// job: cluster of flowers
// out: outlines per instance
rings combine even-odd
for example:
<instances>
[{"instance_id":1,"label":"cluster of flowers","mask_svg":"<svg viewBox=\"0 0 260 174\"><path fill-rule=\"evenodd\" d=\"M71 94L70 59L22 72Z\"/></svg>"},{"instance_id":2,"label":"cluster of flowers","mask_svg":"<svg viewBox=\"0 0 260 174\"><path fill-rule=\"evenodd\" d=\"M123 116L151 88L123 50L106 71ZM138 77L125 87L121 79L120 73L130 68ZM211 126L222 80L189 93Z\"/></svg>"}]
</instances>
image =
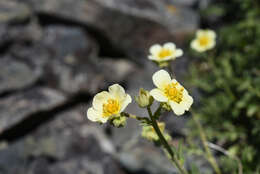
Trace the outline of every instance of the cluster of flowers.
<instances>
[{"instance_id":1,"label":"cluster of flowers","mask_svg":"<svg viewBox=\"0 0 260 174\"><path fill-rule=\"evenodd\" d=\"M193 102L193 98L189 94L185 88L175 79L172 79L167 71L163 70L159 70L153 74L152 78L153 82L156 87L150 91L147 91L143 89L140 90L139 96L135 98L139 106L143 108L150 107L155 99L157 101L168 110L172 110L176 115L181 115L188 111L191 106ZM126 118L129 114L123 112L128 105L132 102L131 96L125 92L124 88L118 84L113 84L115 85L109 86L108 91L104 91L99 93L95 95L93 100L92 107L88 109L87 113L88 119L95 122L104 123L110 121L115 127L125 126ZM147 58L155 62L158 66L163 67L168 66L170 61L175 59L183 55L183 51L181 49L177 49L174 43L166 43L163 45L156 44L150 47L150 54ZM203 52L213 48L215 45L216 33L210 30L198 30L196 34L196 38L191 42L191 48L199 52ZM155 133L151 124L143 127L143 136L150 140L158 141L158 137ZM165 127L164 123L158 123L160 128L163 133Z\"/></svg>"}]
</instances>

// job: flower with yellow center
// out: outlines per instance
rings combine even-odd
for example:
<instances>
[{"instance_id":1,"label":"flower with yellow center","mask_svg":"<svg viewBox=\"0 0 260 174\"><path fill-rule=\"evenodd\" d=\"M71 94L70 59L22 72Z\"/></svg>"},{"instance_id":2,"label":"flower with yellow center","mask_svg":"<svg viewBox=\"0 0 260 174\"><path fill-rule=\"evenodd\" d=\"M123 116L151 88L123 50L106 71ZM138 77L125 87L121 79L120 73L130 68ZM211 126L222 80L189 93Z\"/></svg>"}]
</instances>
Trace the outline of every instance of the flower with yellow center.
<instances>
[{"instance_id":1,"label":"flower with yellow center","mask_svg":"<svg viewBox=\"0 0 260 174\"><path fill-rule=\"evenodd\" d=\"M104 123L111 118L115 116L119 116L120 114L127 106L132 100L129 94L126 94L124 88L118 84L114 84L108 88L108 92L106 91L101 92L95 95L93 100L92 107L88 109L87 114L88 119L95 122L99 122Z\"/></svg>"},{"instance_id":2,"label":"flower with yellow center","mask_svg":"<svg viewBox=\"0 0 260 174\"><path fill-rule=\"evenodd\" d=\"M214 31L210 30L198 30L196 33L196 37L191 43L191 48L199 52L203 52L211 49L215 46L216 42L216 33Z\"/></svg>"},{"instance_id":3,"label":"flower with yellow center","mask_svg":"<svg viewBox=\"0 0 260 174\"><path fill-rule=\"evenodd\" d=\"M151 46L149 50L150 54L148 57L151 60L158 62L162 62L176 59L176 58L181 56L183 55L183 51L180 49L176 49L176 47L174 43L166 43L162 46L158 44L154 44L156 45Z\"/></svg>"},{"instance_id":4,"label":"flower with yellow center","mask_svg":"<svg viewBox=\"0 0 260 174\"><path fill-rule=\"evenodd\" d=\"M180 115L184 114L185 111L188 111L193 102L193 99L184 88L184 87L179 84L175 79L171 79L171 78L168 72L164 70L159 70L152 77L154 85L158 88L156 88L150 91L150 93L154 98L156 100L160 102L163 102L168 104L176 115Z\"/></svg>"}]
</instances>

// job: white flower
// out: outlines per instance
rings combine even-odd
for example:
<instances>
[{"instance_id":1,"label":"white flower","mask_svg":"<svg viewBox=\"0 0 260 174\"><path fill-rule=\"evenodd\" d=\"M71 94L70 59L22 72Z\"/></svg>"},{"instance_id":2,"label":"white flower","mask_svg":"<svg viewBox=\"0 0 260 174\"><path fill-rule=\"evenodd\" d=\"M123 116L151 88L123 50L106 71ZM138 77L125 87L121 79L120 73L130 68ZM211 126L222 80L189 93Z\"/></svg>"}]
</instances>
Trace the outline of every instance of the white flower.
<instances>
[{"instance_id":1,"label":"white flower","mask_svg":"<svg viewBox=\"0 0 260 174\"><path fill-rule=\"evenodd\" d=\"M154 98L156 100L160 102L164 102L168 104L176 115L180 115L184 114L185 111L188 111L193 102L193 99L184 88L184 87L179 84L175 79L171 79L171 78L167 71L163 70L159 70L152 77L154 85L158 88L156 88L150 91L150 93Z\"/></svg>"},{"instance_id":2,"label":"white flower","mask_svg":"<svg viewBox=\"0 0 260 174\"><path fill-rule=\"evenodd\" d=\"M216 33L212 30L198 30L196 33L196 37L191 43L191 48L199 52L203 52L208 50L214 48L214 47L216 43Z\"/></svg>"},{"instance_id":3,"label":"white flower","mask_svg":"<svg viewBox=\"0 0 260 174\"><path fill-rule=\"evenodd\" d=\"M176 47L174 43L166 43L162 46L158 44L154 44L156 45L151 46L149 50L150 54L148 57L149 59L157 62L161 62L166 61L173 60L183 55L183 51L180 49L176 49Z\"/></svg>"},{"instance_id":4,"label":"white flower","mask_svg":"<svg viewBox=\"0 0 260 174\"><path fill-rule=\"evenodd\" d=\"M117 84L114 84L108 88L108 92L106 91L101 92L95 95L93 99L92 107L88 109L87 114L88 119L95 122L99 122L103 123L107 122L107 120L114 116L119 116L119 115L127 106L132 100L130 95L125 93L125 91L123 87Z\"/></svg>"}]
</instances>

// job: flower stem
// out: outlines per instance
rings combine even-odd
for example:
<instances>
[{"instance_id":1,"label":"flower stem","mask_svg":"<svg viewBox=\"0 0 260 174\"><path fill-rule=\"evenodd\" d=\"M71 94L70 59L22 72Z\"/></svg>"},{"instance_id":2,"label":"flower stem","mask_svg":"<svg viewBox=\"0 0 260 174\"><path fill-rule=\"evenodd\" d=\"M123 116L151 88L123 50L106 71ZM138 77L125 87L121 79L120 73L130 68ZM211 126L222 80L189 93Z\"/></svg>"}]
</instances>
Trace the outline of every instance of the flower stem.
<instances>
[{"instance_id":1,"label":"flower stem","mask_svg":"<svg viewBox=\"0 0 260 174\"><path fill-rule=\"evenodd\" d=\"M207 157L209 162L217 174L221 174L221 171L218 165L209 148L207 142L207 140L205 132L204 132L202 127L199 121L195 118L194 114L192 114L192 118L199 131L200 138L202 142L204 148L206 152Z\"/></svg>"},{"instance_id":2,"label":"flower stem","mask_svg":"<svg viewBox=\"0 0 260 174\"><path fill-rule=\"evenodd\" d=\"M182 166L176 157L176 155L175 155L167 141L161 132L159 128L155 118L157 116L152 114L151 109L150 107L147 107L148 113L151 119L151 123L154 129L158 136L161 143L166 150L169 154L172 161L176 166L181 174L188 174L188 173Z\"/></svg>"},{"instance_id":3,"label":"flower stem","mask_svg":"<svg viewBox=\"0 0 260 174\"><path fill-rule=\"evenodd\" d=\"M151 121L149 119L145 117L141 117L131 114L124 112L122 112L122 115L127 117L130 118L145 122L149 123Z\"/></svg>"},{"instance_id":4,"label":"flower stem","mask_svg":"<svg viewBox=\"0 0 260 174\"><path fill-rule=\"evenodd\" d=\"M176 78L173 71L171 64L169 62L168 69L170 73L173 78Z\"/></svg>"}]
</instances>

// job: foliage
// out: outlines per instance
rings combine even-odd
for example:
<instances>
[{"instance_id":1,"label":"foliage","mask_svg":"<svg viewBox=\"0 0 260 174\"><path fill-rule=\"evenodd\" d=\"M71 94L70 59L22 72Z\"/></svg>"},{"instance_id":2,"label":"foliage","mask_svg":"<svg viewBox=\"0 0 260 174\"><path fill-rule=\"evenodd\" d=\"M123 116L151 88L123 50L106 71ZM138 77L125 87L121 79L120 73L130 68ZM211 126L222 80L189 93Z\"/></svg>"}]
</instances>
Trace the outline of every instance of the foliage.
<instances>
[{"instance_id":1,"label":"foliage","mask_svg":"<svg viewBox=\"0 0 260 174\"><path fill-rule=\"evenodd\" d=\"M248 174L253 173L260 169L260 2L253 0L230 0L220 6L215 8L222 14L221 19L224 21L217 31L218 35L218 40L215 49L204 54L193 53L194 62L191 66L189 80L192 85L199 89L201 95L201 101L198 105L195 110L199 118L202 123L209 140L227 149L232 155L236 155L241 159L244 169L244 173ZM235 161L223 155L220 155L219 162L222 169L225 173L237 173L237 166ZM191 137L197 137L199 131L194 131L195 125L190 123L192 127L190 133Z\"/></svg>"}]
</instances>

